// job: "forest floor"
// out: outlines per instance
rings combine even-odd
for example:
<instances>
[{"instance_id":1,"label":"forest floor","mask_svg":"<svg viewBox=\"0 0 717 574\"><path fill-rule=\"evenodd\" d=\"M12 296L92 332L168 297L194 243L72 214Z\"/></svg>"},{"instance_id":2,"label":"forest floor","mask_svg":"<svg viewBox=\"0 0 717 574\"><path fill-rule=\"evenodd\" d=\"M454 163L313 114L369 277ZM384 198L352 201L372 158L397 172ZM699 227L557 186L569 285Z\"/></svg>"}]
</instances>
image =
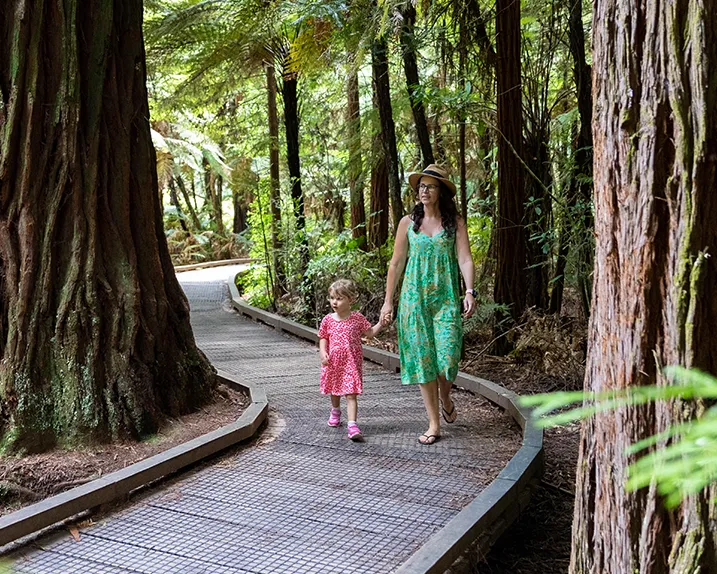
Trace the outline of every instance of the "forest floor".
<instances>
[{"instance_id":1,"label":"forest floor","mask_svg":"<svg viewBox=\"0 0 717 574\"><path fill-rule=\"evenodd\" d=\"M45 453L20 457L10 456L0 457L0 515L7 514L24 506L90 481L193 439L235 421L250 403L248 396L230 389L223 385L219 385L213 402L192 413L168 421L158 433L139 442L124 442L93 446L74 450L56 450Z\"/></svg>"}]
</instances>

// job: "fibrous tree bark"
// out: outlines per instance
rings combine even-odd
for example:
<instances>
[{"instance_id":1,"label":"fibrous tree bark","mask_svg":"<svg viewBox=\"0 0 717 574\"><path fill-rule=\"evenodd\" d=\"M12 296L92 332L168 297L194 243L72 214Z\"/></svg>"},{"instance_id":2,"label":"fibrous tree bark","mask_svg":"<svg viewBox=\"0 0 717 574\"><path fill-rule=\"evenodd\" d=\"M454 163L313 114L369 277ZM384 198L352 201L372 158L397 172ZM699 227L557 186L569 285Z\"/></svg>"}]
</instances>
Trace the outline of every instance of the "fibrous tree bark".
<instances>
[{"instance_id":1,"label":"fibrous tree bark","mask_svg":"<svg viewBox=\"0 0 717 574\"><path fill-rule=\"evenodd\" d=\"M399 173L399 166L394 122L392 112L389 77L388 48L385 38L377 38L372 45L372 58L373 80L381 127L381 135L388 178L390 200L393 220L394 235L397 229L398 223L404 214Z\"/></svg>"},{"instance_id":2,"label":"fibrous tree bark","mask_svg":"<svg viewBox=\"0 0 717 574\"><path fill-rule=\"evenodd\" d=\"M497 88L498 159L498 187L497 210L495 221L495 243L496 269L494 287L494 299L497 304L508 306L509 316L498 313L495 329L496 342L494 351L498 354L506 353L510 347L509 341L501 335L509 324L519 318L523 313L526 297L525 281L526 247L524 220L524 169L519 157L522 152L522 125L520 31L520 0L496 0Z\"/></svg>"},{"instance_id":3,"label":"fibrous tree bark","mask_svg":"<svg viewBox=\"0 0 717 574\"><path fill-rule=\"evenodd\" d=\"M597 0L593 6L593 115L596 254L585 387L589 392L663 383L662 366L677 364L717 374L717 339L713 336L717 317L717 269L714 256L717 245L717 193L717 95L715 73L717 66L717 1L686 0L665 5L634 0ZM627 406L584 422L582 429L571 563L572 574L616 572L647 574L717 572L715 537L715 487L685 498L677 509L667 512L655 487L632 492L624 488L631 459L624 450L630 444L693 415L700 405L659 403L652 406Z\"/></svg>"},{"instance_id":4,"label":"fibrous tree bark","mask_svg":"<svg viewBox=\"0 0 717 574\"><path fill-rule=\"evenodd\" d=\"M189 321L189 305L175 277L164 234L150 131L140 0L40 2L11 0L0 5L0 135L0 428L3 450L41 451L56 445L139 437L156 431L166 416L177 416L209 400L214 383L212 369L195 344Z\"/></svg>"},{"instance_id":5,"label":"fibrous tree bark","mask_svg":"<svg viewBox=\"0 0 717 574\"><path fill-rule=\"evenodd\" d=\"M418 139L423 159L423 168L435 162L431 145L424 105L420 97L420 80L418 71L417 56L415 45L414 29L416 16L416 9L413 3L409 0L402 12L403 20L400 35L400 41L403 54L404 70L406 78L408 93Z\"/></svg>"},{"instance_id":6,"label":"fibrous tree bark","mask_svg":"<svg viewBox=\"0 0 717 574\"><path fill-rule=\"evenodd\" d=\"M365 203L363 187L361 141L359 77L351 57L349 59L349 68L347 76L347 140L349 155L347 171L350 194L350 217L352 233L352 237L358 241L361 249L367 249Z\"/></svg>"}]
</instances>

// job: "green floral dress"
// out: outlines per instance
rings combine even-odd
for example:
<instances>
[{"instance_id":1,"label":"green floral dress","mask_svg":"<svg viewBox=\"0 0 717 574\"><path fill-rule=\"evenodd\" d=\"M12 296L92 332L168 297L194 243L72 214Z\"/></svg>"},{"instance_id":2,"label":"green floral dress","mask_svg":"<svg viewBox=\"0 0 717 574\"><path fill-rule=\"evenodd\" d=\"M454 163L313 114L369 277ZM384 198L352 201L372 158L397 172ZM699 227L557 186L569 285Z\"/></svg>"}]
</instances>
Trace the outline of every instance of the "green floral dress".
<instances>
[{"instance_id":1,"label":"green floral dress","mask_svg":"<svg viewBox=\"0 0 717 574\"><path fill-rule=\"evenodd\" d=\"M399 302L397 322L402 384L427 383L442 375L449 381L454 381L457 374L462 342L462 332L460 298L460 281L454 236L448 236L443 229L432 237L414 231L411 223L408 230L408 258Z\"/></svg>"}]
</instances>

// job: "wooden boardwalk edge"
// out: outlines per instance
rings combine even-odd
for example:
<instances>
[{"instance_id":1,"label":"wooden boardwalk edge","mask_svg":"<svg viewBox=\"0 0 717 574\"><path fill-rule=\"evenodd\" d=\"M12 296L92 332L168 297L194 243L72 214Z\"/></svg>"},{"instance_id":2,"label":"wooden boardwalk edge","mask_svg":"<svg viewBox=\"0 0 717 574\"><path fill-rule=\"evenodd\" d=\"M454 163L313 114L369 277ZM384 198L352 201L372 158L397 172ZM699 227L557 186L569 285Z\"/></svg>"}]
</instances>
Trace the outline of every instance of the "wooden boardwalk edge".
<instances>
[{"instance_id":1,"label":"wooden boardwalk edge","mask_svg":"<svg viewBox=\"0 0 717 574\"><path fill-rule=\"evenodd\" d=\"M263 389L254 384L238 380L234 375L217 370L217 376L221 382L237 390L248 393L252 402L236 421L85 484L50 497L4 516L0 517L0 550L4 553L10 550L3 547L19 539L36 533L81 513L122 498L134 490L184 469L223 450L253 437L266 419L268 412L268 401Z\"/></svg>"}]
</instances>

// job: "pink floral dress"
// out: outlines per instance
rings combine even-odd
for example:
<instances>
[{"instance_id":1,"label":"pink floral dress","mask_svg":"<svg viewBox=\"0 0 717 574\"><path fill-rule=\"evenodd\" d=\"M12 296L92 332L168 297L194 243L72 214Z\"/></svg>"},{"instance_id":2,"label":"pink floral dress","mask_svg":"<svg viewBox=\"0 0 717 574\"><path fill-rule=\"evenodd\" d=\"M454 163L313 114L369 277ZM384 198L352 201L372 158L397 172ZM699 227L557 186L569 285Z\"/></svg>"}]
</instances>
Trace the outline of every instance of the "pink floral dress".
<instances>
[{"instance_id":1,"label":"pink floral dress","mask_svg":"<svg viewBox=\"0 0 717 574\"><path fill-rule=\"evenodd\" d=\"M325 316L320 324L319 337L328 341L327 350L329 357L328 365L322 365L320 385L321 394L344 395L362 393L362 369L363 361L361 341L361 334L372 327L370 323L360 312L352 312L345 320L337 320L330 314Z\"/></svg>"}]
</instances>

